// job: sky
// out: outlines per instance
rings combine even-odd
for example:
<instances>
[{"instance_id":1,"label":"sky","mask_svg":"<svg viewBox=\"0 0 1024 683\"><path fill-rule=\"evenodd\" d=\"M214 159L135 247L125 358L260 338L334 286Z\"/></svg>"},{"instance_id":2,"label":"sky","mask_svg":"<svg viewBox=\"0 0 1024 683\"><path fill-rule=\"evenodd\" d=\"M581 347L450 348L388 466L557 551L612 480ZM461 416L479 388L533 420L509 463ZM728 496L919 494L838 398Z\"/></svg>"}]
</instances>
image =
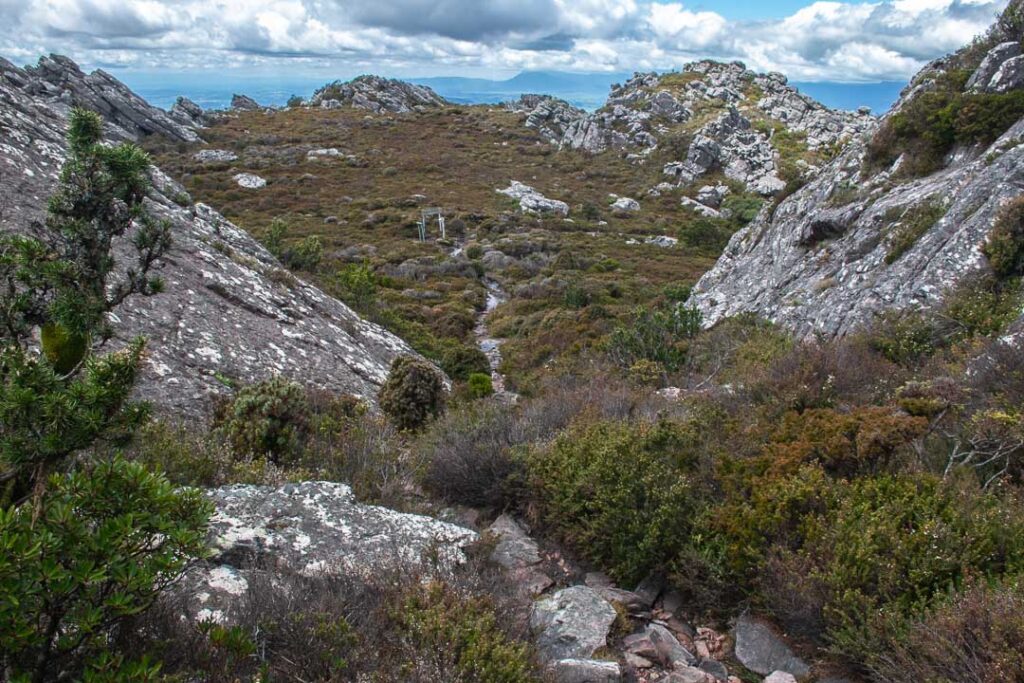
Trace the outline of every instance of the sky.
<instances>
[{"instance_id":1,"label":"sky","mask_svg":"<svg viewBox=\"0 0 1024 683\"><path fill-rule=\"evenodd\" d=\"M367 72L402 77L456 75L503 79L523 70L622 72L674 69L697 58L738 59L757 71L780 71L796 82L869 82L906 80L928 61L956 49L989 27L1006 0L885 0L878 2L779 0L740 0L685 3L665 0L0 0L0 54L17 64L34 63L42 53L63 53L89 68L102 67L116 73L193 73L206 78L260 73L345 78Z\"/></svg>"}]
</instances>

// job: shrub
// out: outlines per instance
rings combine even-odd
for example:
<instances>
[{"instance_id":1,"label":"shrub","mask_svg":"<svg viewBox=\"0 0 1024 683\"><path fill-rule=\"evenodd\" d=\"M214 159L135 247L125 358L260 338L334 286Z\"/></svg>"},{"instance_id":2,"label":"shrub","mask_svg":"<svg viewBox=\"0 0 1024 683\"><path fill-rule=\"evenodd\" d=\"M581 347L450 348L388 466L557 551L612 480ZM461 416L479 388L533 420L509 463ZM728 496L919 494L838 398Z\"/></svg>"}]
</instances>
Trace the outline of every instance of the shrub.
<instances>
[{"instance_id":1,"label":"shrub","mask_svg":"<svg viewBox=\"0 0 1024 683\"><path fill-rule=\"evenodd\" d=\"M786 472L803 463L818 463L832 476L849 477L888 470L901 450L927 430L928 422L925 418L907 415L890 407L861 407L844 414L831 409L812 409L801 413L791 412L785 415L765 453L769 468L777 472Z\"/></svg>"},{"instance_id":2,"label":"shrub","mask_svg":"<svg viewBox=\"0 0 1024 683\"><path fill-rule=\"evenodd\" d=\"M272 220L261 240L264 247L274 256L283 262L284 246L284 241L289 227L282 217L277 217Z\"/></svg>"},{"instance_id":3,"label":"shrub","mask_svg":"<svg viewBox=\"0 0 1024 683\"><path fill-rule=\"evenodd\" d=\"M635 310L631 321L616 328L612 333L608 342L609 353L616 363L625 369L632 367L639 360L644 359L659 363L669 372L677 370L686 359L690 340L697 335L701 328L701 315L699 309L675 305L655 309L639 308Z\"/></svg>"},{"instance_id":4,"label":"shrub","mask_svg":"<svg viewBox=\"0 0 1024 683\"><path fill-rule=\"evenodd\" d=\"M1016 89L1006 93L964 93L964 88L972 70L954 68L939 75L928 89L921 91L903 105L900 111L886 118L869 143L866 161L869 169L876 169L891 165L900 155L905 156L899 171L908 176L924 175L941 168L948 154L956 144L991 144L1024 114L1024 92Z\"/></svg>"},{"instance_id":5,"label":"shrub","mask_svg":"<svg viewBox=\"0 0 1024 683\"><path fill-rule=\"evenodd\" d=\"M997 277L1006 278L1024 274L1024 195L1012 200L1002 207L997 215L990 233L982 249Z\"/></svg>"},{"instance_id":6,"label":"shrub","mask_svg":"<svg viewBox=\"0 0 1024 683\"><path fill-rule=\"evenodd\" d=\"M449 672L446 680L475 681L501 683L530 683L536 679L528 649L525 645L510 640L499 627L498 615L492 602L485 597L461 599L442 583L436 581L410 593L403 604L399 622L414 641L417 648L427 660L446 662Z\"/></svg>"},{"instance_id":7,"label":"shrub","mask_svg":"<svg viewBox=\"0 0 1024 683\"><path fill-rule=\"evenodd\" d=\"M866 663L875 680L888 683L917 683L921 681L933 681L937 683L958 683L962 681L975 681L979 683L995 683L1024 680L1024 594L1019 577L994 585L982 583L956 594L903 630L892 633L885 649L873 654Z\"/></svg>"},{"instance_id":8,"label":"shrub","mask_svg":"<svg viewBox=\"0 0 1024 683\"><path fill-rule=\"evenodd\" d=\"M731 219L742 225L749 223L757 216L764 202L760 197L744 194L734 194L725 197L722 203L722 209L729 212Z\"/></svg>"},{"instance_id":9,"label":"shrub","mask_svg":"<svg viewBox=\"0 0 1024 683\"><path fill-rule=\"evenodd\" d=\"M728 242L733 232L732 228L725 219L693 215L678 230L678 237L684 245L702 253L717 255L722 251Z\"/></svg>"},{"instance_id":10,"label":"shrub","mask_svg":"<svg viewBox=\"0 0 1024 683\"><path fill-rule=\"evenodd\" d=\"M474 373L469 376L467 383L469 394L472 398L479 399L492 395L494 391L492 378L490 374L478 373Z\"/></svg>"},{"instance_id":11,"label":"shrub","mask_svg":"<svg viewBox=\"0 0 1024 683\"><path fill-rule=\"evenodd\" d=\"M228 441L215 432L210 433L195 429L195 425L187 426L153 420L140 429L127 452L128 458L164 475L173 484L187 486L214 487L237 483L263 485L279 485L286 480L285 472L263 454L237 454Z\"/></svg>"},{"instance_id":12,"label":"shrub","mask_svg":"<svg viewBox=\"0 0 1024 683\"><path fill-rule=\"evenodd\" d=\"M242 388L223 412L220 427L237 455L268 455L275 464L284 465L296 463L309 431L309 409L304 388L280 376L276 376L262 382Z\"/></svg>"},{"instance_id":13,"label":"shrub","mask_svg":"<svg viewBox=\"0 0 1024 683\"><path fill-rule=\"evenodd\" d=\"M289 108L296 108L302 106L304 102L303 98L297 95L291 95L288 99L286 105Z\"/></svg>"},{"instance_id":14,"label":"shrub","mask_svg":"<svg viewBox=\"0 0 1024 683\"><path fill-rule=\"evenodd\" d=\"M338 271L335 281L338 287L340 298L359 312L364 313L371 312L377 299L378 285L377 278L369 264L351 264Z\"/></svg>"},{"instance_id":15,"label":"shrub","mask_svg":"<svg viewBox=\"0 0 1024 683\"><path fill-rule=\"evenodd\" d=\"M687 543L694 514L702 504L699 487L690 471L689 454L680 452L681 439L674 426L666 423L632 425L610 422L599 422L592 425L578 425L557 438L549 448L533 448L528 457L530 491L542 522L553 534L622 583L638 582L653 571L664 570Z\"/></svg>"},{"instance_id":16,"label":"shrub","mask_svg":"<svg viewBox=\"0 0 1024 683\"><path fill-rule=\"evenodd\" d=\"M441 364L443 369L452 379L466 381L474 374L485 374L489 376L490 370L489 361L485 353L477 347L459 344L450 346L444 350Z\"/></svg>"},{"instance_id":17,"label":"shrub","mask_svg":"<svg viewBox=\"0 0 1024 683\"><path fill-rule=\"evenodd\" d=\"M388 377L379 394L379 401L381 409L395 424L401 430L415 430L421 428L429 419L437 417L445 411L445 392L444 379L438 370L427 361L411 356L399 356L393 363Z\"/></svg>"},{"instance_id":18,"label":"shrub","mask_svg":"<svg viewBox=\"0 0 1024 683\"><path fill-rule=\"evenodd\" d=\"M450 503L503 509L515 500L517 487L521 478L522 464L513 450L532 439L536 424L525 424L511 406L489 403L485 404L471 404L451 413L431 425L417 445L423 461L423 485L428 491Z\"/></svg>"},{"instance_id":19,"label":"shrub","mask_svg":"<svg viewBox=\"0 0 1024 683\"><path fill-rule=\"evenodd\" d=\"M934 328L921 312L883 314L868 335L868 344L891 362L906 367L916 365L934 353L937 347Z\"/></svg>"},{"instance_id":20,"label":"shrub","mask_svg":"<svg viewBox=\"0 0 1024 683\"><path fill-rule=\"evenodd\" d=\"M321 262L323 254L323 246L321 238L317 235L312 235L306 237L294 247L283 251L282 260L292 270L315 271Z\"/></svg>"},{"instance_id":21,"label":"shrub","mask_svg":"<svg viewBox=\"0 0 1024 683\"><path fill-rule=\"evenodd\" d=\"M580 309L589 305L591 300L590 293L580 284L575 282L569 284L565 289L563 296L563 303L566 308L575 309Z\"/></svg>"},{"instance_id":22,"label":"shrub","mask_svg":"<svg viewBox=\"0 0 1024 683\"><path fill-rule=\"evenodd\" d=\"M72 677L92 658L107 649L111 627L147 609L161 591L178 579L191 560L204 552L208 507L197 490L177 490L163 477L149 473L142 466L116 459L65 475L52 477L48 494L34 504L0 510L0 620L0 664L6 674L20 680L57 680L57 675Z\"/></svg>"},{"instance_id":23,"label":"shrub","mask_svg":"<svg viewBox=\"0 0 1024 683\"><path fill-rule=\"evenodd\" d=\"M662 293L667 299L674 302L684 302L688 300L692 292L692 285L681 283L674 283L664 286Z\"/></svg>"},{"instance_id":24,"label":"shrub","mask_svg":"<svg viewBox=\"0 0 1024 683\"><path fill-rule=\"evenodd\" d=\"M1024 519L1015 501L967 487L953 487L927 475L898 475L839 482L835 507L805 522L803 547L798 552L808 576L823 598L821 612L826 639L835 650L854 662L863 662L884 647L884 634L898 628L932 605L950 589L977 575L998 576L1024 569Z\"/></svg>"}]
</instances>

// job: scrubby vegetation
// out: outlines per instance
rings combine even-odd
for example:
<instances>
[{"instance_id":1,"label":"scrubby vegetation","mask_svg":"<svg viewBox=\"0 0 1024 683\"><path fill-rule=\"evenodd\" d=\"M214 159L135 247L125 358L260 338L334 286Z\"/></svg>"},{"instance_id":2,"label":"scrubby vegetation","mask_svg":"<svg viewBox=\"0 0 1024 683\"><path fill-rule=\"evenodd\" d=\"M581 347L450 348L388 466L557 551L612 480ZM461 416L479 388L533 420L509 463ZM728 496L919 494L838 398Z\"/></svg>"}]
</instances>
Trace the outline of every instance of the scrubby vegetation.
<instances>
[{"instance_id":1,"label":"scrubby vegetation","mask_svg":"<svg viewBox=\"0 0 1024 683\"><path fill-rule=\"evenodd\" d=\"M399 356L393 363L387 380L381 388L379 398L381 409L395 424L399 429L415 430L423 426L428 420L442 414L445 408L445 395L444 378L431 364L413 356Z\"/></svg>"},{"instance_id":2,"label":"scrubby vegetation","mask_svg":"<svg viewBox=\"0 0 1024 683\"><path fill-rule=\"evenodd\" d=\"M889 167L902 156L899 173L911 177L926 175L944 166L947 156L955 146L990 145L1024 115L1024 92L1017 90L1001 93L966 92L965 87L970 76L979 65L988 48L1004 41L1020 41L1024 36L1024 29L1020 21L1020 3L1010 3L992 30L969 49L962 51L948 60L938 73L933 72L925 75L929 82L921 82L919 91L897 112L886 119L870 141L866 162L869 171L878 171Z\"/></svg>"}]
</instances>

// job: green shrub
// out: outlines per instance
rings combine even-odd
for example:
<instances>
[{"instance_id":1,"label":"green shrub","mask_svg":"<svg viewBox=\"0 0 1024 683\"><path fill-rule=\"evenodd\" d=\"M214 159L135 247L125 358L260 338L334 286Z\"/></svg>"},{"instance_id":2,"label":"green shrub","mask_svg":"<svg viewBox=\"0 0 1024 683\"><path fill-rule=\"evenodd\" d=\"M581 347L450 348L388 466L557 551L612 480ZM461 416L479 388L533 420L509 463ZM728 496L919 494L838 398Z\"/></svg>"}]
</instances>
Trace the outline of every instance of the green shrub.
<instances>
[{"instance_id":1,"label":"green shrub","mask_svg":"<svg viewBox=\"0 0 1024 683\"><path fill-rule=\"evenodd\" d=\"M378 293L378 281L373 269L367 264L349 264L338 271L335 280L339 290L339 297L345 302L361 313L367 313L371 312L376 302Z\"/></svg>"},{"instance_id":2,"label":"green shrub","mask_svg":"<svg viewBox=\"0 0 1024 683\"><path fill-rule=\"evenodd\" d=\"M946 208L941 200L930 200L923 203L916 205L905 211L900 215L896 224L889 237L889 246L885 259L886 264L891 264L895 262L907 251L930 229L946 214Z\"/></svg>"},{"instance_id":3,"label":"green shrub","mask_svg":"<svg viewBox=\"0 0 1024 683\"><path fill-rule=\"evenodd\" d=\"M469 394L472 398L478 399L487 397L493 394L494 390L492 378L490 374L478 373L474 373L469 376L467 383Z\"/></svg>"},{"instance_id":4,"label":"green shrub","mask_svg":"<svg viewBox=\"0 0 1024 683\"><path fill-rule=\"evenodd\" d=\"M472 260L476 260L480 259L483 255L483 248L479 245L475 244L468 247L465 252L468 259Z\"/></svg>"},{"instance_id":5,"label":"green shrub","mask_svg":"<svg viewBox=\"0 0 1024 683\"><path fill-rule=\"evenodd\" d=\"M608 342L608 349L611 356L620 367L628 369L641 359L657 362L670 372L676 371L686 359L690 340L696 336L701 329L701 315L698 309L674 305L654 309L638 308L628 323L619 326L612 333Z\"/></svg>"},{"instance_id":6,"label":"green shrub","mask_svg":"<svg viewBox=\"0 0 1024 683\"><path fill-rule=\"evenodd\" d=\"M725 219L693 215L680 226L677 234L683 244L701 253L718 255L728 242L733 232L733 228Z\"/></svg>"},{"instance_id":7,"label":"green shrub","mask_svg":"<svg viewBox=\"0 0 1024 683\"><path fill-rule=\"evenodd\" d=\"M288 99L286 105L289 108L296 108L302 106L304 101L303 98L297 95L291 95Z\"/></svg>"},{"instance_id":8,"label":"green shrub","mask_svg":"<svg viewBox=\"0 0 1024 683\"><path fill-rule=\"evenodd\" d=\"M869 169L877 169L889 166L903 154L901 173L908 176L925 175L941 168L947 155L956 144L991 144L1024 114L1024 91L1016 90L1005 93L964 93L964 88L972 70L955 68L939 75L929 89L920 92L905 104L900 111L887 118L876 132L869 144L866 162Z\"/></svg>"},{"instance_id":9,"label":"green shrub","mask_svg":"<svg viewBox=\"0 0 1024 683\"><path fill-rule=\"evenodd\" d=\"M1012 200L1002 207L997 215L990 233L982 249L997 277L1005 278L1024 274L1024 195Z\"/></svg>"},{"instance_id":10,"label":"green shrub","mask_svg":"<svg viewBox=\"0 0 1024 683\"><path fill-rule=\"evenodd\" d=\"M674 283L665 286L662 291L663 295L670 301L682 303L688 300L692 292L692 285L681 283Z\"/></svg>"},{"instance_id":11,"label":"green shrub","mask_svg":"<svg viewBox=\"0 0 1024 683\"><path fill-rule=\"evenodd\" d=\"M261 240L264 247L275 257L283 261L284 247L284 241L289 227L283 218L277 217L272 220Z\"/></svg>"},{"instance_id":12,"label":"green shrub","mask_svg":"<svg viewBox=\"0 0 1024 683\"><path fill-rule=\"evenodd\" d=\"M474 374L485 374L489 376L490 370L489 360L484 352L475 346L463 345L451 345L444 351L441 362L442 369L454 380L466 381Z\"/></svg>"},{"instance_id":13,"label":"green shrub","mask_svg":"<svg viewBox=\"0 0 1024 683\"><path fill-rule=\"evenodd\" d=\"M870 345L887 359L896 364L907 367L917 364L933 354L937 347L934 327L921 312L887 313L879 319L869 334L868 339Z\"/></svg>"},{"instance_id":14,"label":"green shrub","mask_svg":"<svg viewBox=\"0 0 1024 683\"><path fill-rule=\"evenodd\" d=\"M638 582L653 571L665 569L687 543L694 515L701 505L699 488L690 470L689 454L681 452L681 441L675 428L668 423L630 425L612 422L601 422L591 425L578 425L557 438L550 447L533 449L527 457L530 489L543 525L587 559L595 563L622 583Z\"/></svg>"},{"instance_id":15,"label":"green shrub","mask_svg":"<svg viewBox=\"0 0 1024 683\"><path fill-rule=\"evenodd\" d=\"M294 464L300 457L303 445L309 433L309 408L303 387L280 376L276 376L262 382L242 388L223 412L220 427L237 455L268 456L275 464L282 465Z\"/></svg>"},{"instance_id":16,"label":"green shrub","mask_svg":"<svg viewBox=\"0 0 1024 683\"><path fill-rule=\"evenodd\" d=\"M811 580L821 598L821 612L826 638L835 651L859 663L877 653L887 631L916 617L952 588L975 576L999 576L1024 569L1024 519L1017 501L966 487L956 488L927 475L898 475L838 482L836 506L804 523L805 542L797 553L804 562L795 563ZM765 597L771 602L773 591Z\"/></svg>"},{"instance_id":17,"label":"green shrub","mask_svg":"<svg viewBox=\"0 0 1024 683\"><path fill-rule=\"evenodd\" d=\"M317 235L312 235L305 238L292 248L285 250L281 260L291 269L311 272L316 270L322 260L323 252L323 246L321 238Z\"/></svg>"},{"instance_id":18,"label":"green shrub","mask_svg":"<svg viewBox=\"0 0 1024 683\"><path fill-rule=\"evenodd\" d=\"M434 582L417 590L412 590L403 604L399 619L423 657L450 661L451 670L447 680L474 681L490 683L531 683L537 679L528 648L524 645L508 638L499 626L499 616L493 604L485 597L460 598L441 582Z\"/></svg>"},{"instance_id":19,"label":"green shrub","mask_svg":"<svg viewBox=\"0 0 1024 683\"><path fill-rule=\"evenodd\" d=\"M1022 297L1018 278L1013 278L1002 282L994 281L990 277L975 281L964 281L948 294L942 308L942 318L956 327L944 336L953 341L962 341L981 336L990 337L998 335L1020 315Z\"/></svg>"},{"instance_id":20,"label":"green shrub","mask_svg":"<svg viewBox=\"0 0 1024 683\"><path fill-rule=\"evenodd\" d=\"M753 220L757 215L764 203L763 199L754 195L740 194L732 194L725 197L722 203L722 209L730 213L730 219L735 221L741 225L745 225Z\"/></svg>"},{"instance_id":21,"label":"green shrub","mask_svg":"<svg viewBox=\"0 0 1024 683\"><path fill-rule=\"evenodd\" d=\"M142 466L116 459L68 474L51 477L48 494L32 504L0 510L0 640L0 669L17 680L58 680L57 676L73 678L88 662L108 648L111 627L147 609L162 590L176 581L192 559L205 553L205 528L210 510L198 490L178 490L164 478L146 471Z\"/></svg>"},{"instance_id":22,"label":"green shrub","mask_svg":"<svg viewBox=\"0 0 1024 683\"><path fill-rule=\"evenodd\" d=\"M579 309L584 308L590 304L591 298L590 293L580 284L575 282L569 284L565 289L563 296L563 302L566 308Z\"/></svg>"},{"instance_id":23,"label":"green shrub","mask_svg":"<svg viewBox=\"0 0 1024 683\"><path fill-rule=\"evenodd\" d=\"M379 403L382 410L400 430L415 430L420 428L430 419L438 416L445 411L445 394L444 379L439 371L427 361L411 356L399 356L393 363L388 377L379 394Z\"/></svg>"}]
</instances>

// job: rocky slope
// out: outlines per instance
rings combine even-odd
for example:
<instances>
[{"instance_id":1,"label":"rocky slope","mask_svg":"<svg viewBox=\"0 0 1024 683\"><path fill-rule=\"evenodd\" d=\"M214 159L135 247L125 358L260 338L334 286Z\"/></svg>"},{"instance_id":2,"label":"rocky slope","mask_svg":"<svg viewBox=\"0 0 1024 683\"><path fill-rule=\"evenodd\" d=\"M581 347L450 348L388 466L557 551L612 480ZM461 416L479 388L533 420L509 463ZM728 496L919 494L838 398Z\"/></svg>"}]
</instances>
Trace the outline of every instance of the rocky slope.
<instances>
[{"instance_id":1,"label":"rocky slope","mask_svg":"<svg viewBox=\"0 0 1024 683\"><path fill-rule=\"evenodd\" d=\"M599 153L608 149L620 149L636 155L637 162L665 143L680 135L689 137L683 157L667 164L665 171L678 185L690 185L701 176L717 169L760 194L772 194L784 188L778 148L772 138L781 130L797 135L807 152L829 149L873 127L875 119L865 110L850 112L832 110L791 88L782 74L757 74L738 62L726 64L707 60L686 65L681 72L666 74L637 74L623 85L614 86L605 106L590 115L552 98L526 96L511 107L525 116L524 124L543 133L544 137L563 147Z\"/></svg>"},{"instance_id":2,"label":"rocky slope","mask_svg":"<svg viewBox=\"0 0 1024 683\"><path fill-rule=\"evenodd\" d=\"M764 209L755 221L735 235L715 266L697 283L692 301L702 310L707 325L739 312L752 312L796 330L803 336L818 334L833 338L864 326L883 310L935 306L951 288L973 275L992 272L981 250L1001 206L1024 191L1024 118L1011 126L992 144L954 147L942 169L920 178L901 173L902 158L881 173L866 170L869 136L861 135L809 183L774 209ZM974 70L967 87L975 92L1006 92L1024 87L1024 71L1018 42L993 45ZM895 116L920 92L934 88L938 78L961 63L950 58L931 64L911 83L888 116Z\"/></svg>"},{"instance_id":3,"label":"rocky slope","mask_svg":"<svg viewBox=\"0 0 1024 683\"><path fill-rule=\"evenodd\" d=\"M193 204L183 189L154 167L152 173L154 184L146 205L154 215L171 223L174 245L159 267L167 291L152 298L132 298L114 313L120 342L142 334L150 341L147 363L138 386L139 396L178 414L197 416L205 414L212 396L230 391L228 387L280 373L309 384L373 400L394 358L411 350L402 340L357 316L350 308L291 275L254 239L205 204ZM109 139L132 140L153 133L184 141L199 140L195 130L143 101L110 76L101 72L85 75L67 58L53 57L41 59L38 67L22 70L0 59L0 230L25 230L41 216L63 160L66 117L71 105L95 108L106 117Z\"/></svg>"},{"instance_id":4,"label":"rocky slope","mask_svg":"<svg viewBox=\"0 0 1024 683\"><path fill-rule=\"evenodd\" d=\"M370 75L365 75L347 82L335 81L316 91L309 101L309 105L327 108L349 107L371 111L375 113L409 113L435 107L444 106L447 102L430 88L401 81Z\"/></svg>"}]
</instances>

